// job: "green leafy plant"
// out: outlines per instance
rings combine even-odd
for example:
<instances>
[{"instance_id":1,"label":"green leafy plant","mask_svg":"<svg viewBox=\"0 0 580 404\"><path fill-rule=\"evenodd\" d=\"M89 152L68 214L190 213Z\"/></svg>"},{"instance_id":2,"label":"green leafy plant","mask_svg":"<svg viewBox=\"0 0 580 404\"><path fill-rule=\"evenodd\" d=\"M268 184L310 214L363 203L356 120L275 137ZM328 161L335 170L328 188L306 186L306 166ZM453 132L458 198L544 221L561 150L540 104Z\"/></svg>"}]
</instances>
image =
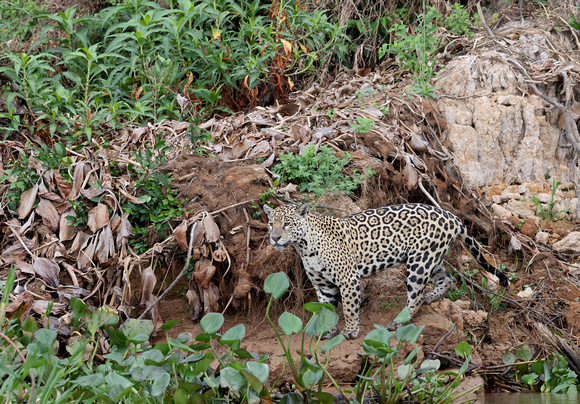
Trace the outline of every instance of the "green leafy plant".
<instances>
[{"instance_id":1,"label":"green leafy plant","mask_svg":"<svg viewBox=\"0 0 580 404\"><path fill-rule=\"evenodd\" d=\"M275 165L272 169L275 173L281 176L284 181L290 181L300 185L300 191L312 192L317 195L321 195L327 191L334 192L338 191L349 192L353 191L369 177L374 173L368 168L361 173L354 172L353 178L347 175L342 173L344 167L349 163L352 158L348 153L344 153L341 157L337 157L329 146L322 145L317 153L315 146L311 145L303 150L303 154L296 156L290 153L281 153L279 157L279 163Z\"/></svg>"},{"instance_id":2,"label":"green leafy plant","mask_svg":"<svg viewBox=\"0 0 580 404\"><path fill-rule=\"evenodd\" d=\"M364 87L356 91L356 94L359 104L364 104L365 98L373 94L374 92L373 88L371 87Z\"/></svg>"},{"instance_id":3,"label":"green leafy plant","mask_svg":"<svg viewBox=\"0 0 580 404\"><path fill-rule=\"evenodd\" d=\"M532 195L531 200L536 206L536 213L543 219L549 221L553 221L558 219L568 210L563 210L555 211L554 207L556 204L555 197L555 193L560 183L561 182L554 177L552 179L552 189L550 199L546 205L546 207L532 191L528 189Z\"/></svg>"},{"instance_id":4,"label":"green leafy plant","mask_svg":"<svg viewBox=\"0 0 580 404\"><path fill-rule=\"evenodd\" d=\"M467 35L471 36L472 34L469 28L472 24L469 14L460 3L456 3L451 6L450 14L445 18L444 23L445 27L452 33L458 35Z\"/></svg>"},{"instance_id":5,"label":"green leafy plant","mask_svg":"<svg viewBox=\"0 0 580 404\"><path fill-rule=\"evenodd\" d=\"M350 128L355 132L362 135L369 133L371 130L375 128L375 124L373 119L368 117L357 117L357 122L351 123Z\"/></svg>"},{"instance_id":6,"label":"green leafy plant","mask_svg":"<svg viewBox=\"0 0 580 404\"><path fill-rule=\"evenodd\" d=\"M503 356L503 360L506 365L511 365L517 379L528 385L533 389L548 393L575 394L579 391L578 377L561 354L557 353L550 354L547 358L533 360L529 347L525 345L514 353L507 351Z\"/></svg>"},{"instance_id":7,"label":"green leafy plant","mask_svg":"<svg viewBox=\"0 0 580 404\"><path fill-rule=\"evenodd\" d=\"M436 61L435 55L440 45L441 40L438 34L438 24L435 22L441 18L441 14L434 7L429 7L416 16L417 21L414 25L418 32L413 32L412 28L401 21L393 24L389 31L393 34L395 38L391 44L387 43L383 44L379 52L380 59L387 53L397 54L399 66L404 69L409 70L413 76L413 85L408 92L424 97L430 97L437 98L435 91L435 87L430 84L431 79L434 74L434 70Z\"/></svg>"}]
</instances>

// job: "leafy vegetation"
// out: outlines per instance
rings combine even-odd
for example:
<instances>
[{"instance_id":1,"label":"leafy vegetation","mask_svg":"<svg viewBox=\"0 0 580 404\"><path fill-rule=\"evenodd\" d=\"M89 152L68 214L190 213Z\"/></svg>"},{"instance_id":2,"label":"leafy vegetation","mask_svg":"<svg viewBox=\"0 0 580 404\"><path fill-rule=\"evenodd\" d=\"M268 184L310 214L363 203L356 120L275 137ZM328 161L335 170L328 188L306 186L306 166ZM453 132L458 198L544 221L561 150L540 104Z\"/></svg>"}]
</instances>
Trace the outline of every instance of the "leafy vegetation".
<instances>
[{"instance_id":1,"label":"leafy vegetation","mask_svg":"<svg viewBox=\"0 0 580 404\"><path fill-rule=\"evenodd\" d=\"M343 168L349 163L352 158L349 153L344 153L341 157L337 157L329 146L322 145L317 153L315 146L311 145L303 150L303 154L296 156L291 153L281 153L279 157L279 163L273 167L273 171L282 177L284 181L292 182L300 186L300 192L311 192L319 196L326 192L340 191L347 192L352 192L370 176L374 173L370 168L366 169L360 174L355 171L352 178L343 173Z\"/></svg>"},{"instance_id":2,"label":"leafy vegetation","mask_svg":"<svg viewBox=\"0 0 580 404\"><path fill-rule=\"evenodd\" d=\"M362 134L363 135L369 133L373 128L374 130L375 126L373 119L368 117L357 117L357 122L352 123L351 125L351 129L358 134Z\"/></svg>"},{"instance_id":3,"label":"leafy vegetation","mask_svg":"<svg viewBox=\"0 0 580 404\"><path fill-rule=\"evenodd\" d=\"M6 134L25 126L31 132L40 131L44 139L60 136L78 138L91 142L92 138L119 124L120 117L129 122L157 121L166 118L178 118L185 112L197 115L199 111L210 111L216 108L237 109L256 104L265 92L273 92L282 100L292 87L291 76L314 70L324 54L326 59L334 54L342 57L346 38L336 23L332 23L324 11L306 9L297 3L285 2L271 6L258 1L239 2L231 0L194 2L182 0L172 2L172 8L166 9L156 3L137 0L129 0L118 5L104 9L94 16L77 18L74 6L62 13L37 15L34 20L44 25L40 37L26 53L5 53L0 72L11 80L14 89L6 88L8 110L0 118L8 119L11 124L4 128ZM29 13L30 5L24 2L20 8L1 0L8 17L16 18L16 13ZM175 101L178 93L187 99L186 108L180 109ZM20 103L24 104L29 119L22 120L17 110ZM48 47L49 40L58 43L59 47Z\"/></svg>"},{"instance_id":4,"label":"leafy vegetation","mask_svg":"<svg viewBox=\"0 0 580 404\"><path fill-rule=\"evenodd\" d=\"M553 221L559 219L566 210L554 210L555 204L556 206L555 195L556 191L560 183L561 182L554 177L552 179L552 186L551 195L549 200L546 204L542 203L538 197L530 190L528 189L532 196L531 200L536 206L536 213L543 219L549 221Z\"/></svg>"}]
</instances>

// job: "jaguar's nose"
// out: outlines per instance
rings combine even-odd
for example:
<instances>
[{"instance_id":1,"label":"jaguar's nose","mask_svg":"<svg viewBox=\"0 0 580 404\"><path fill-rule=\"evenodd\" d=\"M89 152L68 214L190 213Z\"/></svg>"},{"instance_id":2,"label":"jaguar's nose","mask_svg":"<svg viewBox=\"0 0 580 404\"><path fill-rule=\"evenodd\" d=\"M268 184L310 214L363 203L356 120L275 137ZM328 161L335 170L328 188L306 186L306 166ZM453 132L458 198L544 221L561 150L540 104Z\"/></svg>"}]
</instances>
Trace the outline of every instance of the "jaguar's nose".
<instances>
[{"instance_id":1,"label":"jaguar's nose","mask_svg":"<svg viewBox=\"0 0 580 404\"><path fill-rule=\"evenodd\" d=\"M276 235L272 234L271 236L271 240L276 243L277 242L279 241L281 237L280 235Z\"/></svg>"}]
</instances>

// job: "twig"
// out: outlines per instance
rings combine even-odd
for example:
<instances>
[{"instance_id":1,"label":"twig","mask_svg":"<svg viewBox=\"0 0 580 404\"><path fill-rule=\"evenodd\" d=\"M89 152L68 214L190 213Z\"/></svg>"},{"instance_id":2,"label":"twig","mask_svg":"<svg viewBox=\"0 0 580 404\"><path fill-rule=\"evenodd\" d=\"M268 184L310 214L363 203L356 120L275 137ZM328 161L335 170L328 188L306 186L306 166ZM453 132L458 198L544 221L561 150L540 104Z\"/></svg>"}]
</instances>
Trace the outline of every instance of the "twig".
<instances>
[{"instance_id":1,"label":"twig","mask_svg":"<svg viewBox=\"0 0 580 404\"><path fill-rule=\"evenodd\" d=\"M179 275L175 279L159 297L148 307L145 310L137 319L141 319L155 307L168 293L187 272L188 267L191 260L193 245L193 238L195 229L197 226L198 222L195 222L192 226L190 233L190 239L187 258L183 268Z\"/></svg>"},{"instance_id":2,"label":"twig","mask_svg":"<svg viewBox=\"0 0 580 404\"><path fill-rule=\"evenodd\" d=\"M451 328L448 332L443 335L431 351L428 358L431 359L433 355L437 350L446 338L454 331L455 327L456 324L454 322Z\"/></svg>"},{"instance_id":3,"label":"twig","mask_svg":"<svg viewBox=\"0 0 580 404\"><path fill-rule=\"evenodd\" d=\"M491 30L486 22L480 3L479 1L476 5L480 21L488 34L494 41L498 41L496 37Z\"/></svg>"}]
</instances>

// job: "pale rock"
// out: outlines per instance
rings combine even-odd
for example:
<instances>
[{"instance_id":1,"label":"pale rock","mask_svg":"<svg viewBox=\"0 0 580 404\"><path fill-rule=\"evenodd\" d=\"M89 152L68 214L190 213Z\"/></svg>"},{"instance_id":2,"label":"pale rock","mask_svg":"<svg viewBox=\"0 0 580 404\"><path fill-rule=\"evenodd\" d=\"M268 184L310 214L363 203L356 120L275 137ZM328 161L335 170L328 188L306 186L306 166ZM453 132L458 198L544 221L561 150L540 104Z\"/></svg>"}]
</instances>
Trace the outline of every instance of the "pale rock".
<instances>
[{"instance_id":1,"label":"pale rock","mask_svg":"<svg viewBox=\"0 0 580 404\"><path fill-rule=\"evenodd\" d=\"M578 204L578 198L573 198L571 199L570 199L568 208L569 210L571 219L577 222L578 220L578 210L577 212Z\"/></svg>"},{"instance_id":2,"label":"pale rock","mask_svg":"<svg viewBox=\"0 0 580 404\"><path fill-rule=\"evenodd\" d=\"M525 201L510 200L505 206L511 213L518 217L526 219L532 219L538 226L539 222L539 218L535 214L535 206L533 207L533 203Z\"/></svg>"},{"instance_id":3,"label":"pale rock","mask_svg":"<svg viewBox=\"0 0 580 404\"><path fill-rule=\"evenodd\" d=\"M572 163L569 150L558 147L561 129L555 124L550 123L545 115L536 113L538 108L529 102L530 97L521 95L521 84L523 77L503 61L502 55L492 51L475 55L468 55L456 58L445 66L440 73L436 86L438 93L449 95L438 99L437 105L447 123L447 138L453 145L454 152L453 161L459 168L467 182L472 186L480 187L500 183L518 183L544 180L544 175L548 170L562 182L570 182L570 170L566 168Z\"/></svg>"},{"instance_id":4,"label":"pale rock","mask_svg":"<svg viewBox=\"0 0 580 404\"><path fill-rule=\"evenodd\" d=\"M535 196L539 199L541 203L546 204L550 203L551 200L552 202L552 195L549 193L540 193ZM562 198L559 196L554 194L553 201L557 202L561 200Z\"/></svg>"},{"instance_id":5,"label":"pale rock","mask_svg":"<svg viewBox=\"0 0 580 404\"><path fill-rule=\"evenodd\" d=\"M553 248L557 251L561 253L570 253L574 254L576 253L580 253L580 231L576 231L569 234L564 238L553 245Z\"/></svg>"},{"instance_id":6,"label":"pale rock","mask_svg":"<svg viewBox=\"0 0 580 404\"><path fill-rule=\"evenodd\" d=\"M527 189L525 185L519 185L515 190L514 192L516 192L520 194L525 194L527 190Z\"/></svg>"},{"instance_id":7,"label":"pale rock","mask_svg":"<svg viewBox=\"0 0 580 404\"><path fill-rule=\"evenodd\" d=\"M500 195L493 195L492 198L492 202L496 204L498 204L502 203L502 199Z\"/></svg>"},{"instance_id":8,"label":"pale rock","mask_svg":"<svg viewBox=\"0 0 580 404\"><path fill-rule=\"evenodd\" d=\"M517 200L518 200L522 199L522 195L520 193L510 192L505 192L500 195L501 202L505 202L512 199Z\"/></svg>"},{"instance_id":9,"label":"pale rock","mask_svg":"<svg viewBox=\"0 0 580 404\"><path fill-rule=\"evenodd\" d=\"M508 220L508 218L512 216L512 212L498 204L493 203L491 207L492 209L493 214L498 218L503 221Z\"/></svg>"},{"instance_id":10,"label":"pale rock","mask_svg":"<svg viewBox=\"0 0 580 404\"><path fill-rule=\"evenodd\" d=\"M536 243L547 244L548 244L550 236L550 234L546 232L540 231L536 233L535 239Z\"/></svg>"}]
</instances>

